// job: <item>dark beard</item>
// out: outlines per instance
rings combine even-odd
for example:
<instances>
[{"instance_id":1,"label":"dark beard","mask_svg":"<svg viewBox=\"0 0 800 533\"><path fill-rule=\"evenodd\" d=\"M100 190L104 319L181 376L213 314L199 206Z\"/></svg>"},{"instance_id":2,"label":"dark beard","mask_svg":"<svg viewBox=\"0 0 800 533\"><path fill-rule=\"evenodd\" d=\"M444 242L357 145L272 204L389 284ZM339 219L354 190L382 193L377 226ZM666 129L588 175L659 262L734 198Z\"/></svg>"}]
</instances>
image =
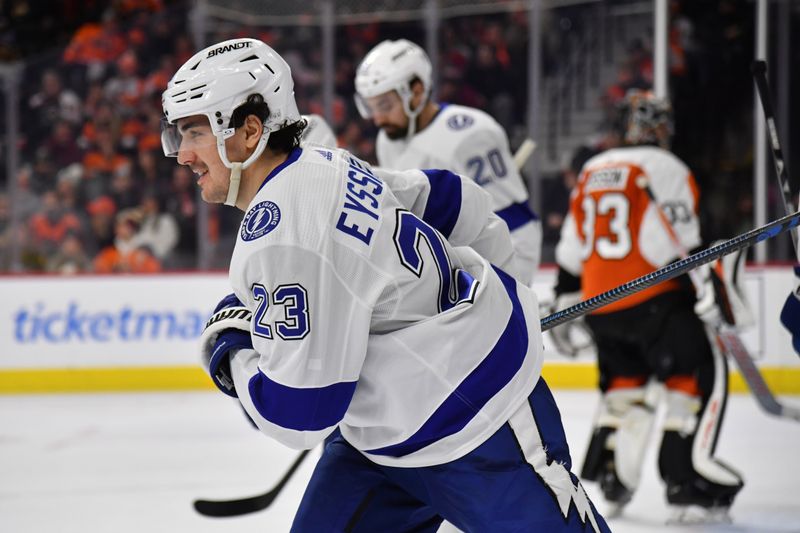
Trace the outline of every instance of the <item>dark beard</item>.
<instances>
[{"instance_id":1,"label":"dark beard","mask_svg":"<svg viewBox=\"0 0 800 533\"><path fill-rule=\"evenodd\" d=\"M398 140L405 139L407 135L408 131L407 125L405 128L401 128L393 127L390 129L384 127L384 131L389 139L394 140Z\"/></svg>"}]
</instances>

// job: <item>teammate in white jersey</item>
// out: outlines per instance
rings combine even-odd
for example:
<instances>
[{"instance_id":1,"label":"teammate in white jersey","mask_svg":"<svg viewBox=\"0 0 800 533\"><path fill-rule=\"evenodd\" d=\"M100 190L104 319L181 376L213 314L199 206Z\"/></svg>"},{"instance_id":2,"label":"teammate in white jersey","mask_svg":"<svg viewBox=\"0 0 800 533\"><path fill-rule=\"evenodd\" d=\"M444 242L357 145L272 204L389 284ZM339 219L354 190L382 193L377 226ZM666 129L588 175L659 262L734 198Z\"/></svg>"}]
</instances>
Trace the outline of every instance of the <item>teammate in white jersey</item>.
<instances>
[{"instance_id":1,"label":"teammate in white jersey","mask_svg":"<svg viewBox=\"0 0 800 533\"><path fill-rule=\"evenodd\" d=\"M686 275L636 293L589 314L586 319L597 343L602 401L594 432L583 467L582 478L599 481L606 499L621 506L627 503L636 489L654 417L653 396L647 382L652 379L664 385L667 408L659 454L659 472L666 484L666 500L675 506L676 518L683 519L697 505L716 517L729 507L743 483L738 473L714 457L727 399L727 368L725 356L712 348L695 304L695 291ZM680 257L681 252L670 236L671 231L687 251L701 245L698 206L698 191L693 174L683 162L665 149L669 140L670 110L667 102L643 91L630 91L620 112L619 126L626 145L600 153L584 163L555 254L560 267L557 294L576 292L585 300L659 268ZM717 305L703 300L703 316L713 316Z\"/></svg>"},{"instance_id":2,"label":"teammate in white jersey","mask_svg":"<svg viewBox=\"0 0 800 533\"><path fill-rule=\"evenodd\" d=\"M204 201L234 205L245 212L231 261L230 279L235 295L223 300L202 334L203 360L216 386L238 399L261 431L294 448L310 448L329 437L294 521L292 531L433 531L444 518L466 531L609 531L569 469L570 459L557 408L540 374L542 345L535 294L469 248L452 243L479 241L491 215L487 195L449 171L391 171L374 169L341 149L298 146L305 124L297 111L289 67L275 51L256 39L234 39L203 49L178 70L163 95L165 125L162 135L165 152L195 170ZM404 193L424 207L422 219L406 208L386 182L408 183ZM430 191L447 191L449 205L430 205L443 197Z\"/></svg>"},{"instance_id":3,"label":"teammate in white jersey","mask_svg":"<svg viewBox=\"0 0 800 533\"><path fill-rule=\"evenodd\" d=\"M336 137L331 127L323 117L315 114L305 114L301 116L306 122L306 126L302 134L300 141L301 145L306 145L315 144L334 148L338 145Z\"/></svg>"},{"instance_id":4,"label":"teammate in white jersey","mask_svg":"<svg viewBox=\"0 0 800 533\"><path fill-rule=\"evenodd\" d=\"M480 110L463 106L431 101L431 64L425 52L414 43L401 39L383 41L369 52L358 67L355 80L357 107L364 118L371 118L380 129L376 145L378 164L382 167L397 169L422 168L443 168L471 178L491 194L495 211L509 226L523 276L520 280L529 285L539 264L542 234L540 221L529 207L527 190L513 159L505 131L491 116Z\"/></svg>"}]
</instances>

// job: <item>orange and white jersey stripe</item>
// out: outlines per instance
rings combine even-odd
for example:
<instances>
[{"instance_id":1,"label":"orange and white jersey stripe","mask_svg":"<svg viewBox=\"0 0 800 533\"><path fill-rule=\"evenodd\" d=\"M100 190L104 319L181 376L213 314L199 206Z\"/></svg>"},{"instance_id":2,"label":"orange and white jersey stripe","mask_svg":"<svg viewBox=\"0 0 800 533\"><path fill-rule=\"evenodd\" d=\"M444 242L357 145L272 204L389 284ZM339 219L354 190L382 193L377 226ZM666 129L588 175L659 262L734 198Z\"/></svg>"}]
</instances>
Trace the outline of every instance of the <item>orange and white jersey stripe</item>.
<instances>
[{"instance_id":1,"label":"orange and white jersey stripe","mask_svg":"<svg viewBox=\"0 0 800 533\"><path fill-rule=\"evenodd\" d=\"M556 259L560 266L572 274L581 277L583 298L587 299L659 268L678 258L679 254L658 214L657 206L653 205L642 185L646 179L685 249L693 249L701 244L699 220L697 214L699 192L693 175L687 166L670 152L651 146L613 148L586 161L570 200L570 209L562 228L560 241L556 249ZM595 311L601 313L616 311L640 304L656 295L677 288L677 281L671 280L631 295Z\"/></svg>"}]
</instances>

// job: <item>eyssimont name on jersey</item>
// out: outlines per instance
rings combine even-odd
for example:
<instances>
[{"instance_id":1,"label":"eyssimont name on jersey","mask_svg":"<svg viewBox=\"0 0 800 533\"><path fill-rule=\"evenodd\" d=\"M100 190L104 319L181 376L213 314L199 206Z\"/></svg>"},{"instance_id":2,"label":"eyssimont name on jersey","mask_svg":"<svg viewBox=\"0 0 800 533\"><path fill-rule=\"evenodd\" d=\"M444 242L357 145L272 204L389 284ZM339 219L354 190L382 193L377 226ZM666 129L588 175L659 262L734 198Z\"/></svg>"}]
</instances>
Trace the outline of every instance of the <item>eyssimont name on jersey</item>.
<instances>
[{"instance_id":1,"label":"eyssimont name on jersey","mask_svg":"<svg viewBox=\"0 0 800 533\"><path fill-rule=\"evenodd\" d=\"M385 186L381 180L374 174L367 164L350 156L347 176L346 191L342 209L338 218L336 229L360 241L369 246L374 233L380 225L380 202Z\"/></svg>"}]
</instances>

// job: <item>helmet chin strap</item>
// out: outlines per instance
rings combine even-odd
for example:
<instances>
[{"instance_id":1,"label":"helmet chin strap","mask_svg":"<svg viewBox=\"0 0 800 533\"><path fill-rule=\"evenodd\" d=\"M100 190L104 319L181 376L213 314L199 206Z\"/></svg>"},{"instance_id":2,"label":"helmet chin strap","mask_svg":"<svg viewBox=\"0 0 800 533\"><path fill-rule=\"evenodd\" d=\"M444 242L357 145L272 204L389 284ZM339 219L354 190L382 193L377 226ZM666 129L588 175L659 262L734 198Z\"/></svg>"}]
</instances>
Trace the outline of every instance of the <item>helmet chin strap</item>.
<instances>
[{"instance_id":1,"label":"helmet chin strap","mask_svg":"<svg viewBox=\"0 0 800 533\"><path fill-rule=\"evenodd\" d=\"M253 153L243 162L229 162L225 145L225 139L231 137L235 131L232 127L223 131L217 138L217 146L220 157L224 165L231 170L229 184L225 205L236 207L241 180L241 176L242 170L250 166L263 152L266 146L271 132L265 129Z\"/></svg>"},{"instance_id":2,"label":"helmet chin strap","mask_svg":"<svg viewBox=\"0 0 800 533\"><path fill-rule=\"evenodd\" d=\"M409 126L408 124L406 139L409 140L415 135L417 127L417 118L427 102L427 98L425 96L415 110L411 110L411 95L403 101L404 109L409 120Z\"/></svg>"},{"instance_id":3,"label":"helmet chin strap","mask_svg":"<svg viewBox=\"0 0 800 533\"><path fill-rule=\"evenodd\" d=\"M226 199L224 203L226 205L235 207L241 180L241 172L244 166L242 162L235 162L230 164L231 171L228 191Z\"/></svg>"}]
</instances>

